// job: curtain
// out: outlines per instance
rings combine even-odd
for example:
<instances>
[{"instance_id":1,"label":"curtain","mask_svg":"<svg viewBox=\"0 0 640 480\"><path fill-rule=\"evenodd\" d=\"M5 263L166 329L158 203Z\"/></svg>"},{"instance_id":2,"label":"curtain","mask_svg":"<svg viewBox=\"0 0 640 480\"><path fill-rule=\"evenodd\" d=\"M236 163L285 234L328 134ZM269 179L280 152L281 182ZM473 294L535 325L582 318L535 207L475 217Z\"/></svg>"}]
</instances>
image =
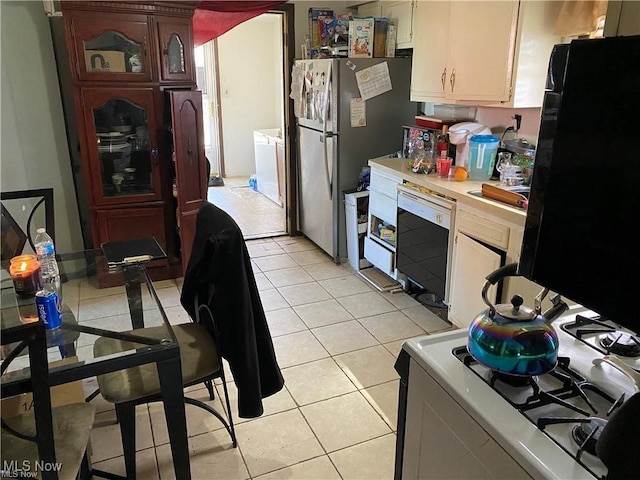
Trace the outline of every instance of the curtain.
<instances>
[{"instance_id":1,"label":"curtain","mask_svg":"<svg viewBox=\"0 0 640 480\"><path fill-rule=\"evenodd\" d=\"M218 37L241 23L268 11L273 8L286 2L286 0L275 1L271 0L253 0L247 1L220 0L216 1L201 1L195 11L193 19L193 33L195 46L199 46L213 39Z\"/></svg>"}]
</instances>

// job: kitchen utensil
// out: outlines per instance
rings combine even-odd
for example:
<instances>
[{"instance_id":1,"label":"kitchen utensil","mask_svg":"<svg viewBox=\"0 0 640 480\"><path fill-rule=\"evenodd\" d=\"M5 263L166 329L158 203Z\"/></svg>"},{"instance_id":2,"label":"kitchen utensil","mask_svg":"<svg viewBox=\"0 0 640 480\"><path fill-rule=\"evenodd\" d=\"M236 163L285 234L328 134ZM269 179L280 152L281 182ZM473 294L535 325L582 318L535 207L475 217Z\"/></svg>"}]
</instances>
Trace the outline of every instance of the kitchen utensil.
<instances>
[{"instance_id":1,"label":"kitchen utensil","mask_svg":"<svg viewBox=\"0 0 640 480\"><path fill-rule=\"evenodd\" d=\"M640 373L625 363L616 356L614 355L607 355L600 358L596 358L592 360L592 364L596 366L606 363L612 366L627 376L634 383L636 391L640 391Z\"/></svg>"},{"instance_id":2,"label":"kitchen utensil","mask_svg":"<svg viewBox=\"0 0 640 480\"><path fill-rule=\"evenodd\" d=\"M468 139L472 136L478 134L488 135L492 133L489 128L482 124L474 122L461 122L450 127L448 131L449 139L450 143L456 145L455 166L466 166L468 162L469 152L469 146Z\"/></svg>"},{"instance_id":3,"label":"kitchen utensil","mask_svg":"<svg viewBox=\"0 0 640 480\"><path fill-rule=\"evenodd\" d=\"M534 158L536 153L535 146L527 141L526 139L521 138L519 139L514 139L505 141L504 144L507 149L515 154L525 155Z\"/></svg>"},{"instance_id":4,"label":"kitchen utensil","mask_svg":"<svg viewBox=\"0 0 640 480\"><path fill-rule=\"evenodd\" d=\"M495 371L510 375L521 376L534 376L549 372L556 366L559 346L558 337L551 323L569 307L556 295L552 300L553 306L541 314L541 303L549 290L545 288L536 296L533 309L523 306L523 298L519 295L513 295L510 304L493 305L486 296L490 287L507 277L518 276L516 263L511 263L496 270L488 275L482 291L482 298L489 308L481 312L476 316L468 330L468 351L480 363Z\"/></svg>"},{"instance_id":5,"label":"kitchen utensil","mask_svg":"<svg viewBox=\"0 0 640 480\"><path fill-rule=\"evenodd\" d=\"M469 138L469 158L468 171L470 180L489 180L493 172L494 165L499 142L499 138L492 135L474 135Z\"/></svg>"},{"instance_id":6,"label":"kitchen utensil","mask_svg":"<svg viewBox=\"0 0 640 480\"><path fill-rule=\"evenodd\" d=\"M490 184L483 183L481 187L482 195L484 197L490 198L510 205L525 209L528 207L528 199L522 194L504 189Z\"/></svg>"},{"instance_id":7,"label":"kitchen utensil","mask_svg":"<svg viewBox=\"0 0 640 480\"><path fill-rule=\"evenodd\" d=\"M499 172L500 176L500 181L506 184L509 184L510 179L514 177L513 166L511 162L511 158L512 154L509 152L498 152L496 156L497 159L495 168Z\"/></svg>"},{"instance_id":8,"label":"kitchen utensil","mask_svg":"<svg viewBox=\"0 0 640 480\"><path fill-rule=\"evenodd\" d=\"M624 480L636 477L640 468L640 442L637 435L640 430L640 393L636 393L623 403L618 410L613 413L603 429L596 443L596 451L597 455L607 467L607 480Z\"/></svg>"},{"instance_id":9,"label":"kitchen utensil","mask_svg":"<svg viewBox=\"0 0 640 480\"><path fill-rule=\"evenodd\" d=\"M442 157L436 159L436 165L437 173L438 177L448 178L452 162L452 157Z\"/></svg>"}]
</instances>

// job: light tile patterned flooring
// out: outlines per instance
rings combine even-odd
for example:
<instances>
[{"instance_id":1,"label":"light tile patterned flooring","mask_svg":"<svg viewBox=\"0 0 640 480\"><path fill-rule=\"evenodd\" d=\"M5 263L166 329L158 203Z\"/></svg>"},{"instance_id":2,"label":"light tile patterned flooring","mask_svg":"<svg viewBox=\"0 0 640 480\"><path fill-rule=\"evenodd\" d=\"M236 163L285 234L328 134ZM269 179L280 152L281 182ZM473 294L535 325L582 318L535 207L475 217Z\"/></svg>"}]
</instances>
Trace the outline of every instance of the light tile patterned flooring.
<instances>
[{"instance_id":1,"label":"light tile patterned flooring","mask_svg":"<svg viewBox=\"0 0 640 480\"><path fill-rule=\"evenodd\" d=\"M224 177L224 186L208 187L208 200L212 203L226 211L233 217L246 238L254 238L284 234L286 230L286 216L284 208L280 206L261 193L252 189L249 185L249 176Z\"/></svg>"},{"instance_id":2,"label":"light tile patterned flooring","mask_svg":"<svg viewBox=\"0 0 640 480\"><path fill-rule=\"evenodd\" d=\"M234 449L226 432L212 415L192 406L187 406L192 475L195 480L298 479L393 479L398 388L399 378L393 366L404 339L452 328L404 293L381 293L369 285L346 264L337 265L311 242L301 237L277 237L247 241L257 282L285 383L283 391L264 400L265 414L257 419L240 419L234 411L238 446ZM155 403L137 407L138 479L173 479L174 475L162 405ZM112 406L99 397L93 400L99 410L92 436L92 462L96 468L124 474L121 441ZM171 321L177 323L189 321L179 302L181 279L155 283L157 292ZM206 400L206 390L199 386L191 388L190 395ZM229 373L231 408L236 409L236 391ZM221 385L217 385L218 398L210 404L221 410ZM108 297L101 297L100 308L109 309ZM86 391L92 392L96 384L89 382Z\"/></svg>"}]
</instances>

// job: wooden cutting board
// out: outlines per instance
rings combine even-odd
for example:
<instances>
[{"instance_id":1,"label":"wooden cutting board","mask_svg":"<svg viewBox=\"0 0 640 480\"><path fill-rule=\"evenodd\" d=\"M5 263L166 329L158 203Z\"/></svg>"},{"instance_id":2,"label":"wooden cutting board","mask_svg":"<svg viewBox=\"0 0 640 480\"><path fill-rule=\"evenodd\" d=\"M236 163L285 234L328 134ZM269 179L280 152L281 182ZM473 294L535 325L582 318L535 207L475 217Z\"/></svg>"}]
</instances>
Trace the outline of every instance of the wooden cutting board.
<instances>
[{"instance_id":1,"label":"wooden cutting board","mask_svg":"<svg viewBox=\"0 0 640 480\"><path fill-rule=\"evenodd\" d=\"M528 200L524 195L497 187L493 185L482 183L482 196L489 198L520 208L526 209L528 205Z\"/></svg>"}]
</instances>

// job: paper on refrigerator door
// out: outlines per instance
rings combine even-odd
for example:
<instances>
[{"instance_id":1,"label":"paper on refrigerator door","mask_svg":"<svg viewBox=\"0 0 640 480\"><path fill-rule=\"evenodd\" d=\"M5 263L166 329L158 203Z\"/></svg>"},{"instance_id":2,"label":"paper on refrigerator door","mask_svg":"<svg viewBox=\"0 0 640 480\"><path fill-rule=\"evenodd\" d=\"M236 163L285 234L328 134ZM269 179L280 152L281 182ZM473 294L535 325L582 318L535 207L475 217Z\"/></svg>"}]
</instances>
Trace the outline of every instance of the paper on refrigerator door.
<instances>
[{"instance_id":1,"label":"paper on refrigerator door","mask_svg":"<svg viewBox=\"0 0 640 480\"><path fill-rule=\"evenodd\" d=\"M314 119L316 119L322 124L326 124L326 119L328 115L329 99L329 88L331 81L331 67L332 63L329 60L324 62L315 62L313 73L313 78L312 85L313 93Z\"/></svg>"},{"instance_id":2,"label":"paper on refrigerator door","mask_svg":"<svg viewBox=\"0 0 640 480\"><path fill-rule=\"evenodd\" d=\"M383 62L357 72L356 73L356 79L361 96L364 100L367 100L388 91L392 90L392 86L387 62Z\"/></svg>"},{"instance_id":3,"label":"paper on refrigerator door","mask_svg":"<svg viewBox=\"0 0 640 480\"><path fill-rule=\"evenodd\" d=\"M361 98L351 98L350 101L350 113L351 127L362 127L366 126L366 102Z\"/></svg>"},{"instance_id":4,"label":"paper on refrigerator door","mask_svg":"<svg viewBox=\"0 0 640 480\"><path fill-rule=\"evenodd\" d=\"M300 64L294 64L291 76L291 91L289 96L294 102L294 114L296 117L300 117L304 116L304 99L303 95L304 81L304 70Z\"/></svg>"}]
</instances>

